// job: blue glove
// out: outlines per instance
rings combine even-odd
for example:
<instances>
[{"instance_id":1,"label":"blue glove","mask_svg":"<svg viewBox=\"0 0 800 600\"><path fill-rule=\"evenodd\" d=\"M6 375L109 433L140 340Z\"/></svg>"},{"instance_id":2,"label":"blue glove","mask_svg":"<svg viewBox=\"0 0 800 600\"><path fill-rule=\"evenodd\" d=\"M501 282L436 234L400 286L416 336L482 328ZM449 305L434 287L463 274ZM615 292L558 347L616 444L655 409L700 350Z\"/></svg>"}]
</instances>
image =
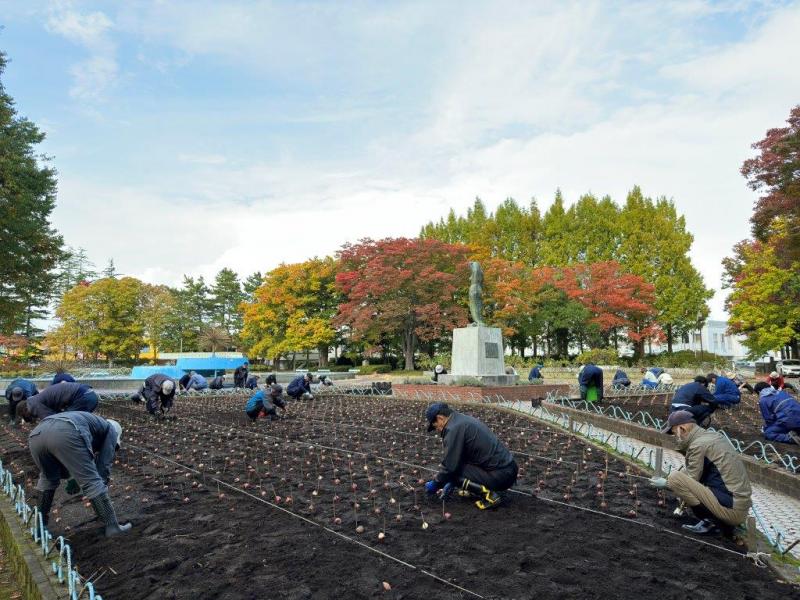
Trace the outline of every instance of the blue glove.
<instances>
[{"instance_id":1,"label":"blue glove","mask_svg":"<svg viewBox=\"0 0 800 600\"><path fill-rule=\"evenodd\" d=\"M448 483L438 492L441 499L444 500L448 499L452 493L454 489L454 485L452 483Z\"/></svg>"},{"instance_id":2,"label":"blue glove","mask_svg":"<svg viewBox=\"0 0 800 600\"><path fill-rule=\"evenodd\" d=\"M427 494L432 495L436 494L440 487L440 485L436 480L431 480L425 483L425 489Z\"/></svg>"}]
</instances>

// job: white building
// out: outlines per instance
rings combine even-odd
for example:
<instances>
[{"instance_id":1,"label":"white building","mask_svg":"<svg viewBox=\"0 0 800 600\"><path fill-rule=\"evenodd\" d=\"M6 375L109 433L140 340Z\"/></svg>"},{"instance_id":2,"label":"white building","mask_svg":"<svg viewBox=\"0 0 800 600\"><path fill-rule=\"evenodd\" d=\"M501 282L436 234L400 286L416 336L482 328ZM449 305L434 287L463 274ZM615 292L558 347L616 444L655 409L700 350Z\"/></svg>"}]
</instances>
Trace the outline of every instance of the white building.
<instances>
[{"instance_id":1,"label":"white building","mask_svg":"<svg viewBox=\"0 0 800 600\"><path fill-rule=\"evenodd\" d=\"M702 350L737 360L747 357L748 351L742 342L744 336L732 335L727 332L728 325L727 321L707 320L701 330L689 333L683 340L677 339L673 342L673 351L679 351L683 350L698 351ZM666 351L666 344L657 349L654 344L654 352Z\"/></svg>"}]
</instances>

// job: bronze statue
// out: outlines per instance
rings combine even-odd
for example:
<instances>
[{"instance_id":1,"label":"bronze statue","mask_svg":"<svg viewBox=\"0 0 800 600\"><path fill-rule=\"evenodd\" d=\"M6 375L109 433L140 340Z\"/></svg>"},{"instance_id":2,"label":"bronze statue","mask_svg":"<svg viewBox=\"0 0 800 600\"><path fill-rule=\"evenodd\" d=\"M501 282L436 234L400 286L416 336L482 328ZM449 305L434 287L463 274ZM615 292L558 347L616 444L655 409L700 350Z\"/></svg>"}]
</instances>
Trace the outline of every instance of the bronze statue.
<instances>
[{"instance_id":1,"label":"bronze statue","mask_svg":"<svg viewBox=\"0 0 800 600\"><path fill-rule=\"evenodd\" d=\"M483 301L482 297L483 289L483 273L479 263L475 261L470 262L471 279L471 283L469 291L469 305L471 316L473 321L472 326L486 326L482 319L483 305Z\"/></svg>"}]
</instances>

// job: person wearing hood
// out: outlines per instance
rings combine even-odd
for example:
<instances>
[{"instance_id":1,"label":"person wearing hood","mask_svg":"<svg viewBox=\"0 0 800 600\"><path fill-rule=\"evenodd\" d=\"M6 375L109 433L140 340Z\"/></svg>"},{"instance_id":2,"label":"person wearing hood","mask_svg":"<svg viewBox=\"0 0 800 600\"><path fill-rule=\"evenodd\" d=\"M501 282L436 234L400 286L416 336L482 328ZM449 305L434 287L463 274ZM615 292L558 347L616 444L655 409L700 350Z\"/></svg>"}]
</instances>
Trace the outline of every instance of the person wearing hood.
<instances>
[{"instance_id":1,"label":"person wearing hood","mask_svg":"<svg viewBox=\"0 0 800 600\"><path fill-rule=\"evenodd\" d=\"M730 538L734 527L744 523L752 503L752 490L746 468L739 454L722 433L703 429L695 423L695 416L688 411L680 410L670 414L663 432L675 435L678 449L685 457L685 467L681 470L673 470L668 477L655 477L650 480L651 485L660 489L668 489L689 507L699 520L693 525L683 525L684 529L697 534L709 534L721 530Z\"/></svg>"},{"instance_id":2,"label":"person wearing hood","mask_svg":"<svg viewBox=\"0 0 800 600\"><path fill-rule=\"evenodd\" d=\"M134 402L141 402L143 398L146 402L147 412L157 418L165 416L170 411L173 404L176 391L176 385L173 379L161 373L156 373L146 378L139 392L131 397Z\"/></svg>"},{"instance_id":3,"label":"person wearing hood","mask_svg":"<svg viewBox=\"0 0 800 600\"><path fill-rule=\"evenodd\" d=\"M783 443L800 445L800 403L784 390L777 390L770 385L760 391L759 398L759 408L764 421L763 434L767 440Z\"/></svg>"},{"instance_id":4,"label":"person wearing hood","mask_svg":"<svg viewBox=\"0 0 800 600\"><path fill-rule=\"evenodd\" d=\"M19 403L37 394L38 390L33 382L22 378L18 378L11 381L4 393L9 405L9 416L12 423L16 423L16 408Z\"/></svg>"},{"instance_id":5,"label":"person wearing hood","mask_svg":"<svg viewBox=\"0 0 800 600\"><path fill-rule=\"evenodd\" d=\"M56 491L61 479L71 479L76 484L70 492L75 493L79 491L90 501L95 513L105 526L105 536L110 537L129 531L133 525L119 523L108 492L110 473L116 451L121 445L122 429L119 423L87 412L73 411L52 415L43 419L29 435L29 447L32 457L40 472L36 487L41 493L39 511L46 526Z\"/></svg>"},{"instance_id":6,"label":"person wearing hood","mask_svg":"<svg viewBox=\"0 0 800 600\"><path fill-rule=\"evenodd\" d=\"M59 384L49 386L39 393L28 398L26 402L19 403L16 408L16 414L30 422L36 422L54 414L69 411L76 411L93 412L98 405L99 397L93 389L87 385L78 383L63 382Z\"/></svg>"}]
</instances>

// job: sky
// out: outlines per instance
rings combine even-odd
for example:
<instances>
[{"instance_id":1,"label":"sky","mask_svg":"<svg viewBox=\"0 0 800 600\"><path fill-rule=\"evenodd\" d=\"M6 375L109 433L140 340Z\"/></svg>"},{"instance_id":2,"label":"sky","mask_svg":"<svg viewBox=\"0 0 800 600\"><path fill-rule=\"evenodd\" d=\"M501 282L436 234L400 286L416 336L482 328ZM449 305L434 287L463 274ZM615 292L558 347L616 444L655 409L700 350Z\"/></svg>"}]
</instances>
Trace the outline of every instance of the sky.
<instances>
[{"instance_id":1,"label":"sky","mask_svg":"<svg viewBox=\"0 0 800 600\"><path fill-rule=\"evenodd\" d=\"M690 256L715 294L711 318L725 318L720 262L749 231L748 222L755 197L738 170L768 129L781 126L800 97L800 3L682 0L671 2L462 2L275 2L192 0L105 2L0 0L0 47L11 60L2 82L22 113L48 134L42 147L59 173L58 203L51 220L71 247L83 247L99 269L112 257L119 272L153 283L179 284L184 274L211 277L224 266L246 274L334 252L344 243L367 237L415 236L426 222L444 217L451 208L461 214L479 196L491 210L509 196L526 205L534 197L544 212L560 187L568 204L583 194L609 195L620 204L635 184L647 195L671 197L696 238Z\"/></svg>"}]
</instances>

